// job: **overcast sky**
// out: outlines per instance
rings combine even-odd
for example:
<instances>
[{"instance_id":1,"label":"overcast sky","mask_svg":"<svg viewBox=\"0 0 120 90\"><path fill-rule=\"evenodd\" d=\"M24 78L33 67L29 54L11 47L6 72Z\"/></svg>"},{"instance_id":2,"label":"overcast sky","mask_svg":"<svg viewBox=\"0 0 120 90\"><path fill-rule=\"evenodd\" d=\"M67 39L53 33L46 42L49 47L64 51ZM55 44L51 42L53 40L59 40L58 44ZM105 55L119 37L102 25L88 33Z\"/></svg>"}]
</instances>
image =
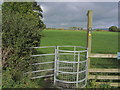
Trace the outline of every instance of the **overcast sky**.
<instances>
[{"instance_id":1,"label":"overcast sky","mask_svg":"<svg viewBox=\"0 0 120 90\"><path fill-rule=\"evenodd\" d=\"M87 26L87 17L86 15L88 10L93 10L93 28L107 28L113 25L118 26L118 3L116 2L38 2L39 5L40 3L42 10L43 8L43 16L44 16L43 20L47 27L64 28L73 27L73 26L86 28Z\"/></svg>"}]
</instances>

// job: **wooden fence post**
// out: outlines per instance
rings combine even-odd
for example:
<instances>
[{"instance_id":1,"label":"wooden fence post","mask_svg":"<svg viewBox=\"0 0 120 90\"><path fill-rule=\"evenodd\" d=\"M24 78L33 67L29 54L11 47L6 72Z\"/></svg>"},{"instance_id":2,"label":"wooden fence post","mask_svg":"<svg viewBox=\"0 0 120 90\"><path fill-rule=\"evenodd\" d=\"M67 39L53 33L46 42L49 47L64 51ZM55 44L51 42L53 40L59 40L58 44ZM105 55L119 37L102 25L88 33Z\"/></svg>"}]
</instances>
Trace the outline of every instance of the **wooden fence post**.
<instances>
[{"instance_id":1,"label":"wooden fence post","mask_svg":"<svg viewBox=\"0 0 120 90\"><path fill-rule=\"evenodd\" d=\"M93 14L93 11L92 10L88 10L87 17L88 17L88 23L87 23L87 48L88 48L88 69L90 68L90 54L91 54L92 14ZM89 70L88 71L89 71Z\"/></svg>"}]
</instances>

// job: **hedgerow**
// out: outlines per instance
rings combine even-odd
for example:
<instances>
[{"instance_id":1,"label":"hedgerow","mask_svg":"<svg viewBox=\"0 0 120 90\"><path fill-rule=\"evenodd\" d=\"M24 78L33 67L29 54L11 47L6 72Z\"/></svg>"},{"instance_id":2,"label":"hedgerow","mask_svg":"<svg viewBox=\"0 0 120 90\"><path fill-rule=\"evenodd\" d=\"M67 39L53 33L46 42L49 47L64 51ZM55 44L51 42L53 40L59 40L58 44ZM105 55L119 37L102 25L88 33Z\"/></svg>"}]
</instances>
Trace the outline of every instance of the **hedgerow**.
<instances>
[{"instance_id":1,"label":"hedgerow","mask_svg":"<svg viewBox=\"0 0 120 90\"><path fill-rule=\"evenodd\" d=\"M41 19L42 17L42 10L39 5L38 6L36 2L4 2L2 5L2 59L3 71L5 72L9 71L9 72L11 75L11 79L15 82L22 80L24 78L24 74L22 74L31 69L31 63L33 62L33 58L30 57L30 54L36 50L32 50L31 51L29 47L33 47L41 45L40 44L41 35L43 35L39 32L42 31L44 29L45 25ZM5 88L4 83L4 79L3 81L3 85ZM6 74L3 74L3 78L5 75ZM18 79L19 78L21 79Z\"/></svg>"}]
</instances>

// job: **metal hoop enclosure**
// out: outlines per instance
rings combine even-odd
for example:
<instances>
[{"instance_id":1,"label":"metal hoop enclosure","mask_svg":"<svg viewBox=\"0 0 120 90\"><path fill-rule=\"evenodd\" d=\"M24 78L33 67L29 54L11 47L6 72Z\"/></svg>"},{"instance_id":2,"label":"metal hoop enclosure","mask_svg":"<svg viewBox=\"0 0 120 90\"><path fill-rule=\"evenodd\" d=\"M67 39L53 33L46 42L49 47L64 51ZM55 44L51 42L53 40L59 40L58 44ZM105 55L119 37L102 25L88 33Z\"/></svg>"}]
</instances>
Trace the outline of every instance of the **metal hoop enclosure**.
<instances>
[{"instance_id":1,"label":"metal hoop enclosure","mask_svg":"<svg viewBox=\"0 0 120 90\"><path fill-rule=\"evenodd\" d=\"M88 53L86 48L78 46L57 46L57 48L55 50L55 55L54 70L54 85L58 86L56 87L71 88L78 88L85 87L87 82L88 66L87 60L88 58ZM61 48L66 47L71 47L75 50L64 50L60 48L63 47ZM83 50L78 50L81 49Z\"/></svg>"},{"instance_id":2,"label":"metal hoop enclosure","mask_svg":"<svg viewBox=\"0 0 120 90\"><path fill-rule=\"evenodd\" d=\"M32 64L33 68L34 69L30 72L25 72L27 73L31 73L32 75L32 79L35 79L45 77L53 77L54 85L58 87L65 88L78 88L85 87L87 82L88 66L88 52L87 48L79 46L43 46L39 47L32 47L32 49L37 49L44 48L42 49L51 48L53 49L53 52L51 53L47 53L47 50L44 54L30 55L34 58L35 61L37 57L38 59L37 63L36 61Z\"/></svg>"}]
</instances>

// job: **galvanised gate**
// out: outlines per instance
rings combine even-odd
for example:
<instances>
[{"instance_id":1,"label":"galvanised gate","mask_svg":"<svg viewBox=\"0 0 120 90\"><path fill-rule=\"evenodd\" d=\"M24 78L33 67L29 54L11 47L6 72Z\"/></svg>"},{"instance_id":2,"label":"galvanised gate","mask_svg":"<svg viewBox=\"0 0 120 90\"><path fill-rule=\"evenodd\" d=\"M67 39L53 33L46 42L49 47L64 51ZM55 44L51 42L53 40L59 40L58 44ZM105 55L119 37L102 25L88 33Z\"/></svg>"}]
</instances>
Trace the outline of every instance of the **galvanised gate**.
<instances>
[{"instance_id":1,"label":"galvanised gate","mask_svg":"<svg viewBox=\"0 0 120 90\"><path fill-rule=\"evenodd\" d=\"M31 73L32 77L32 79L35 79L45 77L53 77L53 82L55 86L65 88L78 88L85 87L85 86L87 82L88 65L87 61L88 57L88 53L86 48L79 46L43 46L41 47L32 47L35 49L40 49L44 51L44 53L42 54L31 55L32 58L33 56L35 61L32 65L33 68L32 69L33 71L26 73ZM49 52L52 51L52 53L46 53ZM51 47L51 51L50 49Z\"/></svg>"}]
</instances>

